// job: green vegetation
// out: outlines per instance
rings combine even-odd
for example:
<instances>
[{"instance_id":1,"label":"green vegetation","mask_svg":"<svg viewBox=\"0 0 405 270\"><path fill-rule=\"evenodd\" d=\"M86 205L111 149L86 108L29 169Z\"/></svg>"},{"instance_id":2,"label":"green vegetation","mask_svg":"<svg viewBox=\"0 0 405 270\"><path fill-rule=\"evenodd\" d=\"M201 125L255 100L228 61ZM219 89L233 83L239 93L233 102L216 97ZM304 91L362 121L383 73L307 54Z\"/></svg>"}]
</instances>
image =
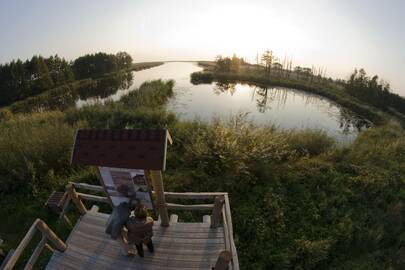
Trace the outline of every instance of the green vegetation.
<instances>
[{"instance_id":1,"label":"green vegetation","mask_svg":"<svg viewBox=\"0 0 405 270\"><path fill-rule=\"evenodd\" d=\"M62 59L56 55L48 58L44 58L41 56L33 56L31 59L24 62L20 60L10 62L0 66L0 106L38 94L51 88L71 81L74 79L70 64L64 59Z\"/></svg>"},{"instance_id":2,"label":"green vegetation","mask_svg":"<svg viewBox=\"0 0 405 270\"><path fill-rule=\"evenodd\" d=\"M132 65L130 69L133 71L138 71L155 67L163 64L165 62L139 62L141 63L136 63L132 64Z\"/></svg>"},{"instance_id":3,"label":"green vegetation","mask_svg":"<svg viewBox=\"0 0 405 270\"><path fill-rule=\"evenodd\" d=\"M76 79L91 78L98 77L104 74L109 73L120 71L125 69L129 69L132 65L132 57L125 52L120 52L116 54L108 54L99 52L95 54L88 54L84 56L78 58L73 62L72 67Z\"/></svg>"},{"instance_id":4,"label":"green vegetation","mask_svg":"<svg viewBox=\"0 0 405 270\"><path fill-rule=\"evenodd\" d=\"M12 103L7 107L3 107L0 111L0 120L4 118L9 117L10 113L27 113L54 110L65 110L75 105L78 99L85 100L89 98L105 98L115 93L120 89L126 89L131 86L133 77L130 71L138 71L154 67L163 64L163 62L133 63L128 54L121 51L115 55L111 54L99 53L90 55L86 55L77 59L71 64L55 55L48 58L44 58L40 56L35 56L31 60L24 63L20 60L9 63L10 64L0 65L0 74L5 74L8 76L0 77L0 87L3 82L4 88L0 93L5 93L0 98L0 105ZM42 68L43 73L39 75L37 80L31 79L23 80L17 71L25 72L26 68L32 66L31 62L35 62L43 63ZM22 85L27 85L36 89L35 91L25 89ZM35 75L22 74L29 79ZM98 62L104 62L103 66ZM96 66L99 68L92 68Z\"/></svg>"},{"instance_id":5,"label":"green vegetation","mask_svg":"<svg viewBox=\"0 0 405 270\"><path fill-rule=\"evenodd\" d=\"M103 53L89 54L78 58L70 63L57 55L46 58L39 56L33 56L31 59L24 62L19 59L5 64L0 64L0 106L8 105L14 102L38 95L50 89L65 85L75 80L79 80L87 78L95 78L109 74L131 69L132 65L132 59L130 55L124 52L120 52L114 55Z\"/></svg>"},{"instance_id":6,"label":"green vegetation","mask_svg":"<svg viewBox=\"0 0 405 270\"><path fill-rule=\"evenodd\" d=\"M337 146L332 138L318 131L280 131L273 127L257 127L238 116L226 122L215 120L211 123L178 121L174 115L164 110L163 106L173 94L173 81L154 81L146 83L117 102L109 102L81 108L67 107L64 111L54 110L54 106L44 107L44 112L21 114L14 104L0 112L0 216L7 217L0 225L0 238L5 239L6 249L15 248L35 218L40 217L65 238L69 231L55 222L57 217L45 211L43 204L53 189L62 190L67 181L98 183L93 168L69 166L74 131L78 128L169 128L175 142L168 150L167 170L164 175L165 189L172 191L227 191L230 195L236 243L242 269L402 269L405 256L405 131L394 121L381 121L381 126L363 131L352 145ZM251 66L240 64L238 71L233 67L233 72L211 71L192 76L222 76L247 81L252 78L254 83L269 82ZM322 92L345 100L344 87L325 79L314 78L312 83L305 84L309 90L318 91L318 85L323 85ZM353 106L363 106L366 114L373 107L355 99ZM290 83L302 84L293 72ZM277 71L272 64L270 75L273 81ZM46 256L39 265L46 266ZM18 105L21 109L27 105ZM372 112L382 118L378 112Z\"/></svg>"},{"instance_id":7,"label":"green vegetation","mask_svg":"<svg viewBox=\"0 0 405 270\"><path fill-rule=\"evenodd\" d=\"M14 113L26 113L53 110L65 110L75 105L76 102L79 98L83 100L92 97L105 98L115 93L119 89L127 89L132 83L133 78L131 72L116 72L118 73L108 74L102 77L95 79L85 79L69 83L44 92L36 96L28 98L24 100L16 102L10 105L8 109Z\"/></svg>"},{"instance_id":8,"label":"green vegetation","mask_svg":"<svg viewBox=\"0 0 405 270\"><path fill-rule=\"evenodd\" d=\"M354 72L349 81L335 80L324 76L325 70L321 68L317 71L315 67L307 68L298 66L293 69L291 61L284 60L283 64L279 63L271 51L266 51L262 57L262 64L248 64L234 55L233 58L217 56L215 63L200 62L200 65L204 67L204 71L200 72L196 72L191 75L191 81L196 84L201 83L210 83L214 81L221 82L239 82L259 85L264 87L271 86L278 86L294 88L317 94L328 98L353 111L377 124L381 124L385 122L386 118L380 110L384 111L388 113L396 113L396 115L401 121L405 121L404 113L405 107L405 99L391 92L389 85L383 82L378 82L378 76L374 76L372 79L368 78L363 70ZM230 62L234 63L232 69ZM376 106L379 110L375 110Z\"/></svg>"},{"instance_id":9,"label":"green vegetation","mask_svg":"<svg viewBox=\"0 0 405 270\"><path fill-rule=\"evenodd\" d=\"M365 102L373 105L381 109L386 110L392 109L396 110L402 114L405 114L405 98L393 93L391 93L389 84L382 81L378 82L378 76L376 75L371 78L367 77L366 72L362 69L358 70L360 71L355 70L346 84L346 91L351 95Z\"/></svg>"}]
</instances>

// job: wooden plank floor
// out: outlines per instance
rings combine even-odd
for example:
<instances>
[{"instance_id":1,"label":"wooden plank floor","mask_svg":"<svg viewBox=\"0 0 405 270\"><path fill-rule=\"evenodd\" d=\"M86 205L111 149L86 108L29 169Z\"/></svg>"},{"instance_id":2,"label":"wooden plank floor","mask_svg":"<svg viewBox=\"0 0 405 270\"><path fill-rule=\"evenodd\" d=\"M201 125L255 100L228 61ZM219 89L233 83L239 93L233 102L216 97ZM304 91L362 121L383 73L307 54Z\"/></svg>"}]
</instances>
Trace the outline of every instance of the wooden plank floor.
<instances>
[{"instance_id":1,"label":"wooden plank floor","mask_svg":"<svg viewBox=\"0 0 405 270\"><path fill-rule=\"evenodd\" d=\"M55 251L50 261L47 266L46 270L63 269L84 269L86 270L99 269L210 269L214 266L219 253L225 249L223 228L211 229L209 223L175 223L166 228L161 226L157 221L153 227L154 233L153 241L155 248L155 253L149 253L145 247L145 257L141 258L137 255L130 257L122 255L120 246L116 240L112 240L109 235L105 234L105 225L109 216L105 214L94 212L89 212L77 222L75 227L72 231L67 241L68 249L64 252Z\"/></svg>"}]
</instances>

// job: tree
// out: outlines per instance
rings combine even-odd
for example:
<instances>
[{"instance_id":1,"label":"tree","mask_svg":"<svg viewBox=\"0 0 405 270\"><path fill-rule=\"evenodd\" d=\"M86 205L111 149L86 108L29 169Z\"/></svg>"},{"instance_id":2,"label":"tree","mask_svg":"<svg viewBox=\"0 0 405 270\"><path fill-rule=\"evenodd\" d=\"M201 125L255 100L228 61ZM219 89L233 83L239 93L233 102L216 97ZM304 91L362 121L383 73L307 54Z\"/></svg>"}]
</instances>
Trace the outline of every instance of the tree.
<instances>
[{"instance_id":1,"label":"tree","mask_svg":"<svg viewBox=\"0 0 405 270\"><path fill-rule=\"evenodd\" d=\"M33 56L29 62L28 64L28 68L27 68L31 76L31 90L34 95L38 94L45 89L50 89L54 84L49 72L48 68L43 57L41 56Z\"/></svg>"},{"instance_id":2,"label":"tree","mask_svg":"<svg viewBox=\"0 0 405 270\"><path fill-rule=\"evenodd\" d=\"M240 66L242 61L234 54L233 55L233 56L231 60L231 70L235 72L239 72Z\"/></svg>"},{"instance_id":3,"label":"tree","mask_svg":"<svg viewBox=\"0 0 405 270\"><path fill-rule=\"evenodd\" d=\"M131 67L132 63L132 57L128 53L124 52L120 52L116 54L108 54L99 52L95 54L88 54L84 56L78 58L74 61L72 66L76 79L80 79L92 77L98 77L104 74L119 71L123 69L127 69Z\"/></svg>"},{"instance_id":4,"label":"tree","mask_svg":"<svg viewBox=\"0 0 405 270\"><path fill-rule=\"evenodd\" d=\"M128 53L124 52L119 52L114 56L116 56L116 60L117 62L118 68L123 69L127 69L131 67L133 59L132 58Z\"/></svg>"},{"instance_id":5,"label":"tree","mask_svg":"<svg viewBox=\"0 0 405 270\"><path fill-rule=\"evenodd\" d=\"M60 85L67 82L74 80L74 77L73 72L70 65L69 64L65 59L61 58L56 54L55 56L49 56L51 57L45 59L45 62L48 68L51 77L55 85Z\"/></svg>"},{"instance_id":6,"label":"tree","mask_svg":"<svg viewBox=\"0 0 405 270\"><path fill-rule=\"evenodd\" d=\"M262 61L264 62L266 72L269 74L271 73L272 62L275 60L275 56L274 56L272 51L268 50L267 50L263 53L262 57Z\"/></svg>"},{"instance_id":7,"label":"tree","mask_svg":"<svg viewBox=\"0 0 405 270\"><path fill-rule=\"evenodd\" d=\"M228 57L223 58L220 54L219 56L216 57L216 68L218 71L225 72L229 72L231 69L232 60Z\"/></svg>"}]
</instances>

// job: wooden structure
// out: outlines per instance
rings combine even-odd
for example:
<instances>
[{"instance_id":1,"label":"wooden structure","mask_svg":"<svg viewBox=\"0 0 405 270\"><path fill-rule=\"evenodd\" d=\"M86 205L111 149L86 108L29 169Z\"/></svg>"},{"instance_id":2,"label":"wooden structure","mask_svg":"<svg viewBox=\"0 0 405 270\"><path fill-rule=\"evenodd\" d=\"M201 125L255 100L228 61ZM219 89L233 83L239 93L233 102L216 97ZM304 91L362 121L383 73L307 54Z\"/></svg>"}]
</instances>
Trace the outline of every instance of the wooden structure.
<instances>
[{"instance_id":1,"label":"wooden structure","mask_svg":"<svg viewBox=\"0 0 405 270\"><path fill-rule=\"evenodd\" d=\"M67 197L67 192L60 192L54 191L49 197L46 203L45 204L49 209L58 214L62 211L64 203Z\"/></svg>"},{"instance_id":2,"label":"wooden structure","mask_svg":"<svg viewBox=\"0 0 405 270\"><path fill-rule=\"evenodd\" d=\"M105 234L105 226L109 217L109 213L100 213L98 206L94 205L90 210L86 207L90 202L112 204L108 194L102 185L91 185L84 183L70 183L66 186L68 195L60 214L60 218L64 217L70 203L74 204L81 215L64 244L40 219L35 222L12 256L5 264L4 269L12 269L23 250L27 245L36 229L40 230L43 236L25 268L30 270L44 247L52 250L53 254L46 269L200 269L213 269L217 270L228 269L238 270L239 266L237 254L233 238L232 221L228 194L223 192L213 192L197 193L191 192L181 193L164 191L162 173L165 167L165 159L167 142L172 142L168 130L150 131L138 131L78 131L72 156L72 164L122 166L115 159L125 158L134 159L125 161L125 166L140 169L145 169L146 175L152 182L153 192L159 216L153 227L154 234L153 238L155 253L145 253L144 259L137 256L127 256L122 253L121 244L116 240L112 240L109 235ZM201 222L179 222L177 214L168 215L168 210L211 211L211 215L204 215ZM186 204L170 203L165 200L202 200L212 202L203 204ZM152 169L142 167L138 164L151 165ZM53 250L47 242L52 242L57 250ZM148 147L141 146L143 141Z\"/></svg>"}]
</instances>

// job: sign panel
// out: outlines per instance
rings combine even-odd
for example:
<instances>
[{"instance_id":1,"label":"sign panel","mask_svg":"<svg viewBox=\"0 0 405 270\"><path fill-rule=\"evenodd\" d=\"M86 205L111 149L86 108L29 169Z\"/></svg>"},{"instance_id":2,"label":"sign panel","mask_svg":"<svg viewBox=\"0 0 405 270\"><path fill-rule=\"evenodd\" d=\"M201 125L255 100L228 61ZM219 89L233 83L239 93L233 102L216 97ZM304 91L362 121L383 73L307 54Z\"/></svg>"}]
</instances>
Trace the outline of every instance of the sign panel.
<instances>
[{"instance_id":1,"label":"sign panel","mask_svg":"<svg viewBox=\"0 0 405 270\"><path fill-rule=\"evenodd\" d=\"M99 167L100 174L106 190L110 197L114 206L118 206L121 202L128 202L132 198L136 198L149 209L153 209L153 205L151 195L151 191L149 187L147 179L146 179L144 170L130 169L119 168L105 167Z\"/></svg>"}]
</instances>

